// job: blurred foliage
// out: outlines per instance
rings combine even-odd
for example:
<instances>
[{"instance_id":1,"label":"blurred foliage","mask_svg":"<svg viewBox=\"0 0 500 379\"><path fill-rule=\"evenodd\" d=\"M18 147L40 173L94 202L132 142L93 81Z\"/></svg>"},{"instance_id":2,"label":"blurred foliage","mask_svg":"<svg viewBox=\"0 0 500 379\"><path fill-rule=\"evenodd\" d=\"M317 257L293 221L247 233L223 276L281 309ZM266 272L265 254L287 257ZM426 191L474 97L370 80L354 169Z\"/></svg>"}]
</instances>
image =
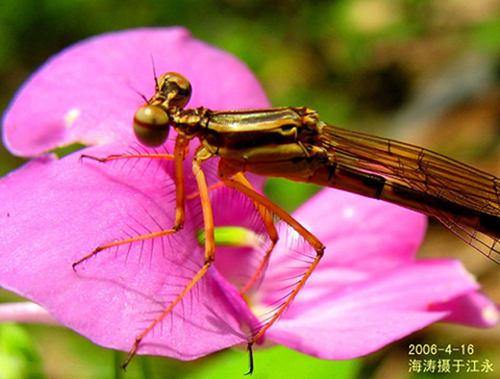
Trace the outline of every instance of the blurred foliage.
<instances>
[{"instance_id":1,"label":"blurred foliage","mask_svg":"<svg viewBox=\"0 0 500 379\"><path fill-rule=\"evenodd\" d=\"M10 323L0 324L0 377L3 379L40 379L44 377L42 368L42 364L40 356L34 344L31 340L30 336L25 329L18 325Z\"/></svg>"},{"instance_id":2,"label":"blurred foliage","mask_svg":"<svg viewBox=\"0 0 500 379\"><path fill-rule=\"evenodd\" d=\"M319 111L322 119L337 125L416 143L474 164L496 174L500 173L499 129L500 125L500 3L496 0L465 1L461 0L278 0L273 2L261 0L183 0L159 2L148 0L3 0L0 4L0 108L5 109L19 86L32 72L52 55L71 44L96 34L135 27L181 25L188 27L196 37L228 50L246 62L261 80L274 106L308 106ZM114 370L112 353L99 348L68 331L29 326L30 331L44 361L47 378L77 377L121 377L123 373ZM469 328L432 326L365 359L361 377L382 378L401 378L409 376L407 346L410 341L476 344L484 357L494 360L498 370L500 352L498 330L478 332ZM466 249L465 262L481 279L488 294L499 301L499 281L493 267L479 262L477 254L456 240L431 223L429 237L422 254L441 256L450 251L456 256ZM208 370L204 367L220 360L225 365L234 359L223 352L199 361L187 363L158 358L143 359L125 377L161 377L161 372L170 377L190 377L179 367ZM280 181L270 181L268 188L274 200L287 209L292 209L317 189L300 185L288 187ZM265 364L272 367L267 377L282 377L288 365L298 359L295 354L283 365L274 358ZM5 174L23 162L0 150L0 174ZM312 376L321 377L312 362L307 362ZM341 368L324 368L326 378ZM238 366L237 374L242 373L246 366ZM205 375L218 376L214 371Z\"/></svg>"}]
</instances>

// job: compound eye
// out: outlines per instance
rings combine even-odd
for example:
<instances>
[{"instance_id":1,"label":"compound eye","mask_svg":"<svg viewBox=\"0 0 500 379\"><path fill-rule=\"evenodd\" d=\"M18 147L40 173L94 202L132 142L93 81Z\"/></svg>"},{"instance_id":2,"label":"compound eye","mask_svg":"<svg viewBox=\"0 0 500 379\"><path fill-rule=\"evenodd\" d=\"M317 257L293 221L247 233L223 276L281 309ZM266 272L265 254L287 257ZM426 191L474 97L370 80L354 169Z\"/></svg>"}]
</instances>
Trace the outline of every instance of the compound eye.
<instances>
[{"instance_id":1,"label":"compound eye","mask_svg":"<svg viewBox=\"0 0 500 379\"><path fill-rule=\"evenodd\" d=\"M166 140L168 138L170 126L169 121L169 117L166 111L159 106L145 105L136 112L134 119L134 132L139 141L143 144L150 147L156 147L162 145Z\"/></svg>"},{"instance_id":2,"label":"compound eye","mask_svg":"<svg viewBox=\"0 0 500 379\"><path fill-rule=\"evenodd\" d=\"M169 101L169 105L177 106L182 108L187 105L190 99L192 91L191 85L189 81L182 75L178 73L173 72L169 72L162 75L158 80L158 88L157 90L163 93L168 94L175 91L176 95Z\"/></svg>"}]
</instances>

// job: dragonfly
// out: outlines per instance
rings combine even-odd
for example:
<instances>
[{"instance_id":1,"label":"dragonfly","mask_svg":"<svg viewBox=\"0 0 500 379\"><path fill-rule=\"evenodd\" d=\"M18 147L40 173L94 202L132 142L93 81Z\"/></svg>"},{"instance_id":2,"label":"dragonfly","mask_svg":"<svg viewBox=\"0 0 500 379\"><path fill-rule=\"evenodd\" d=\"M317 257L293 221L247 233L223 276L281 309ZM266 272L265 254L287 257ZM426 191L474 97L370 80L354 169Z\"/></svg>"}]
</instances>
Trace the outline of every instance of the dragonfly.
<instances>
[{"instance_id":1,"label":"dragonfly","mask_svg":"<svg viewBox=\"0 0 500 379\"><path fill-rule=\"evenodd\" d=\"M137 337L123 366L126 367L136 352L143 338L157 326L208 271L215 257L216 243L214 235L214 223L209 193L212 189L207 184L202 164L212 158L219 157L218 176L221 184L240 192L250 199L261 217L271 241L256 272L241 291L243 295L264 271L279 237L272 215L279 217L308 242L315 251L315 257L286 299L282 302L269 320L249 337L250 372L253 371L252 347L280 317L293 301L320 261L325 249L320 240L280 207L253 189L243 173L248 172L268 177L281 177L294 181L341 189L364 196L389 202L436 218L453 232L491 260L500 263L500 179L467 165L428 150L413 145L340 128L321 121L317 112L306 107L290 107L244 110L216 111L205 108L185 109L192 94L191 84L182 74L169 72L155 78L155 94L136 112L133 122L135 134L140 143L148 147L157 147L166 142L172 129L177 132L173 154L143 154L113 155L104 158L85 156L103 162L127 158L152 158L174 161L176 193L175 223L171 229L130 238L97 247L94 251L73 264L73 268L102 250L147 239L170 235L180 230L184 225L186 194L183 163L192 140L200 141L192 160L192 169L196 179L202 208L205 236L204 264L157 319Z\"/></svg>"}]
</instances>

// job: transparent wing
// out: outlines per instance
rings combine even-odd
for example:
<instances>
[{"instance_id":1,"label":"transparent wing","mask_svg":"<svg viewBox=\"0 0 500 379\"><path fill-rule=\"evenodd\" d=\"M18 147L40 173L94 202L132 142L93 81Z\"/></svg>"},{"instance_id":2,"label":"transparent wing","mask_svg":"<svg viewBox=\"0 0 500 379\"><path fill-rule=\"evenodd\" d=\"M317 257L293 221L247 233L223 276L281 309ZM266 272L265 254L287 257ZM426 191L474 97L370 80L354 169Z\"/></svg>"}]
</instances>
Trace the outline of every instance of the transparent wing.
<instances>
[{"instance_id":1,"label":"transparent wing","mask_svg":"<svg viewBox=\"0 0 500 379\"><path fill-rule=\"evenodd\" d=\"M329 152L331 160L337 165L359 171L361 173L379 176L385 179L385 191L391 191L391 202L423 212L437 219L472 246L491 259L500 264L500 250L498 244L500 236L500 179L457 161L425 149L405 143L351 131L325 124L324 132L319 138ZM419 207L414 206L416 200L420 203Z\"/></svg>"}]
</instances>

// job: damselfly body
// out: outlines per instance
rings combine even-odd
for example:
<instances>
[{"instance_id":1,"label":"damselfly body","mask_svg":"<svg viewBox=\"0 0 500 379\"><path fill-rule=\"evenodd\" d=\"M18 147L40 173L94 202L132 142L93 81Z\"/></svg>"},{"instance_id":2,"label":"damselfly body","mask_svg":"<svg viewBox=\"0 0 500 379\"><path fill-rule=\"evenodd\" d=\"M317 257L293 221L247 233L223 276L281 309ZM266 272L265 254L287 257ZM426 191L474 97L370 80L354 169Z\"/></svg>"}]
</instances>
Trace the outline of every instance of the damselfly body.
<instances>
[{"instance_id":1,"label":"damselfly body","mask_svg":"<svg viewBox=\"0 0 500 379\"><path fill-rule=\"evenodd\" d=\"M144 337L152 331L206 273L215 258L214 226L208 188L201 164L213 157L219 157L219 180L225 185L241 192L252 200L265 225L271 241L258 271L241 292L245 292L264 269L279 236L268 211L275 214L299 233L316 250L316 256L289 296L279 307L270 320L251 336L248 343L249 349L273 324L292 302L318 264L325 248L319 240L286 212L253 189L244 176L245 171L268 177L282 177L295 181L337 188L392 203L435 217L460 237L489 258L500 264L500 251L497 244L500 237L500 179L461 163L425 149L408 144L342 129L320 121L317 112L307 108L280 108L234 111L213 111L205 108L185 109L191 95L191 86L187 79L176 73L166 73L156 80L156 94L136 112L134 123L135 133L142 144L152 147L163 145L172 127L177 133L174 154L135 154L92 159L103 161L127 158L152 158L173 160L175 169L176 199L176 211L175 224L172 229L136 237L101 246L75 263L74 267L100 251L116 246L175 233L183 226L186 194L184 181L183 162L191 141L196 138L201 142L194 155L192 166L196 178L203 211L205 232L205 264L176 298L152 324L137 337L125 364L130 361Z\"/></svg>"}]
</instances>

